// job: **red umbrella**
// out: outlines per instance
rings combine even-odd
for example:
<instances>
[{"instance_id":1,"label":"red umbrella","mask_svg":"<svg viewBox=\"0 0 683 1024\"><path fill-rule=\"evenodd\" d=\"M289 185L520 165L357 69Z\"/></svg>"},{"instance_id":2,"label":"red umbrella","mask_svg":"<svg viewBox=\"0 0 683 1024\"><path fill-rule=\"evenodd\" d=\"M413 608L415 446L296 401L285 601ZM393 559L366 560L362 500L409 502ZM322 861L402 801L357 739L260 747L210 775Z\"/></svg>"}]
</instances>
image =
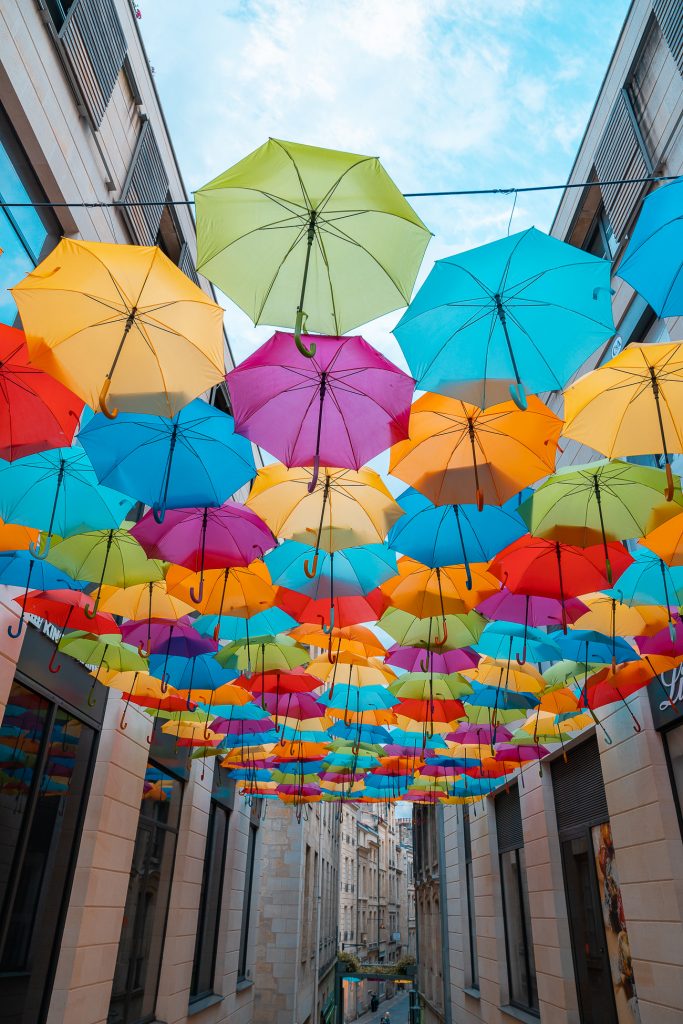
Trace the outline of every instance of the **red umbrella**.
<instances>
[{"instance_id":1,"label":"red umbrella","mask_svg":"<svg viewBox=\"0 0 683 1024\"><path fill-rule=\"evenodd\" d=\"M495 576L513 593L558 599L563 607L562 623L565 633L567 628L566 601L570 598L610 588L634 560L623 545L617 542L582 548L564 543L525 535L501 551L489 565L489 571ZM606 562L606 553L609 557L612 573L610 581Z\"/></svg>"},{"instance_id":2,"label":"red umbrella","mask_svg":"<svg viewBox=\"0 0 683 1024\"><path fill-rule=\"evenodd\" d=\"M343 627L365 622L374 622L381 616L388 606L388 598L377 588L366 595L333 597L333 613L331 617L331 608L329 599L315 599L295 591L280 587L277 593L277 605L300 623L314 623L320 621L325 626Z\"/></svg>"},{"instance_id":3,"label":"red umbrella","mask_svg":"<svg viewBox=\"0 0 683 1024\"><path fill-rule=\"evenodd\" d=\"M465 709L461 701L456 699L450 700L435 699L431 700L403 699L392 709L395 714L404 716L412 720L428 724L436 722L449 724L465 716Z\"/></svg>"},{"instance_id":4,"label":"red umbrella","mask_svg":"<svg viewBox=\"0 0 683 1024\"><path fill-rule=\"evenodd\" d=\"M297 669L286 672L274 671L267 671L261 674L249 678L242 676L234 680L234 684L254 693L258 691L278 695L293 693L309 693L321 685L319 680L302 669Z\"/></svg>"},{"instance_id":5,"label":"red umbrella","mask_svg":"<svg viewBox=\"0 0 683 1024\"><path fill-rule=\"evenodd\" d=\"M91 611L92 597L80 591L68 590L37 590L13 599L26 613L45 620L61 628L60 642L67 628L92 633L98 635L120 635L121 631L110 613L98 612L92 617L86 613ZM53 674L61 671L61 665L55 665L56 647L52 654L48 667Z\"/></svg>"},{"instance_id":6,"label":"red umbrella","mask_svg":"<svg viewBox=\"0 0 683 1024\"><path fill-rule=\"evenodd\" d=\"M85 403L62 384L37 367L30 365L24 332L5 325L0 325L0 457L9 461L53 448L70 447Z\"/></svg>"}]
</instances>

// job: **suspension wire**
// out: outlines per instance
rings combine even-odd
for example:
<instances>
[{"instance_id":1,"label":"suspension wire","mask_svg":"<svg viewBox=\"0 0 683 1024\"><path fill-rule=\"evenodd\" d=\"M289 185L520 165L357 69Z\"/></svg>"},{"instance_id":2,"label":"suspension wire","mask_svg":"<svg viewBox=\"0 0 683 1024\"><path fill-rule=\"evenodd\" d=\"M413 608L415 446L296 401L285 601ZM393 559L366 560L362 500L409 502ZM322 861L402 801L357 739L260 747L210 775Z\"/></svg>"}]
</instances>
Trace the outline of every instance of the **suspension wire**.
<instances>
[{"instance_id":1,"label":"suspension wire","mask_svg":"<svg viewBox=\"0 0 683 1024\"><path fill-rule=\"evenodd\" d=\"M403 193L404 198L462 197L467 196L502 195L517 195L525 193L579 189L595 186L604 187L631 184L641 184L674 181L680 179L680 175L657 176L651 175L642 177L576 182L557 184L528 186L417 192ZM8 201L1 199L0 209L19 208L82 208L137 207L194 206L196 201L189 199L182 200L150 201L124 200L67 202L37 201Z\"/></svg>"}]
</instances>

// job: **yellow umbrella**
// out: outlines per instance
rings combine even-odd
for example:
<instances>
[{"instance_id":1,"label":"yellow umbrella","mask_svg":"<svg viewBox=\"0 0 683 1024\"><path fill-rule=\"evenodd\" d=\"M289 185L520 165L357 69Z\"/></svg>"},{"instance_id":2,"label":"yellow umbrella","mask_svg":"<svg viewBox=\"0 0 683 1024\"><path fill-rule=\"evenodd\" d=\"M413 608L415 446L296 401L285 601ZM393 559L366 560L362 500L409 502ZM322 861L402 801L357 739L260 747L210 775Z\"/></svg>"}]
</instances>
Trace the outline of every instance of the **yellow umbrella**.
<instances>
[{"instance_id":1,"label":"yellow umbrella","mask_svg":"<svg viewBox=\"0 0 683 1024\"><path fill-rule=\"evenodd\" d=\"M451 614L461 614L470 611L487 598L500 590L500 581L487 572L483 564L470 563L470 573L469 578L465 566L450 566L430 568L404 555L397 561L399 573L382 584L380 588L393 606L421 618Z\"/></svg>"},{"instance_id":2,"label":"yellow umbrella","mask_svg":"<svg viewBox=\"0 0 683 1024\"><path fill-rule=\"evenodd\" d=\"M157 248L63 239L53 251L11 291L20 312L32 363L62 382L91 406L111 417L117 414L106 406L109 390L122 411L172 416L192 400L222 380L225 372L221 309Z\"/></svg>"},{"instance_id":3,"label":"yellow umbrella","mask_svg":"<svg viewBox=\"0 0 683 1024\"><path fill-rule=\"evenodd\" d=\"M482 657L475 669L467 670L466 675L484 685L500 687L518 692L539 693L545 688L546 682L541 674L528 663L521 667L511 662L486 657Z\"/></svg>"},{"instance_id":4,"label":"yellow umbrella","mask_svg":"<svg viewBox=\"0 0 683 1024\"><path fill-rule=\"evenodd\" d=\"M305 671L323 682L337 683L359 687L375 685L385 686L397 678L392 669L375 659L367 659L341 651L335 664L330 664L327 655L321 655L310 662Z\"/></svg>"},{"instance_id":5,"label":"yellow umbrella","mask_svg":"<svg viewBox=\"0 0 683 1024\"><path fill-rule=\"evenodd\" d=\"M100 610L115 614L134 621L152 618L179 619L195 610L192 605L167 592L165 581L154 581L120 589L114 586L104 585L100 592Z\"/></svg>"},{"instance_id":6,"label":"yellow umbrella","mask_svg":"<svg viewBox=\"0 0 683 1024\"><path fill-rule=\"evenodd\" d=\"M658 344L629 345L613 359L582 377L565 391L565 424L563 430L565 436L586 444L611 458L663 453L666 459L667 499L671 500L674 490L673 474L669 464L669 451L683 452L683 342Z\"/></svg>"},{"instance_id":7,"label":"yellow umbrella","mask_svg":"<svg viewBox=\"0 0 683 1024\"><path fill-rule=\"evenodd\" d=\"M202 614L228 615L247 618L274 605L277 592L271 582L269 571L261 560L255 560L246 567L235 566L224 569L204 569L202 600L197 604ZM181 566L171 565L165 578L168 592L184 601L192 601L192 592L199 590L200 574Z\"/></svg>"},{"instance_id":8,"label":"yellow umbrella","mask_svg":"<svg viewBox=\"0 0 683 1024\"><path fill-rule=\"evenodd\" d=\"M668 610L659 605L638 605L630 606L604 593L600 592L582 596L581 600L589 609L572 624L575 629L592 630L605 634L629 637L644 635L653 635L666 627L669 622Z\"/></svg>"}]
</instances>

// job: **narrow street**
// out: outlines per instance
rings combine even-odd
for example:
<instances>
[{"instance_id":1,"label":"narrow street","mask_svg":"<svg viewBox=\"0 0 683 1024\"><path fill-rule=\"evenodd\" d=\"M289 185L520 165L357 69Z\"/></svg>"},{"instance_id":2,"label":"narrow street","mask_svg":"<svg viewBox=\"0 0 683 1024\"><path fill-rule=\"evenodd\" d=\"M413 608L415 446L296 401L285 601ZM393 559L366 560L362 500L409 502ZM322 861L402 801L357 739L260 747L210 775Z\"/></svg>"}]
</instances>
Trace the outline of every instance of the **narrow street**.
<instances>
[{"instance_id":1,"label":"narrow street","mask_svg":"<svg viewBox=\"0 0 683 1024\"><path fill-rule=\"evenodd\" d=\"M381 1002L379 1010L373 1012L369 1012L356 1019L358 1024L380 1024L384 1015L388 1012L390 1016L390 1020L391 1024L408 1024L409 1018L409 999L408 992L405 990L396 994L393 999Z\"/></svg>"}]
</instances>

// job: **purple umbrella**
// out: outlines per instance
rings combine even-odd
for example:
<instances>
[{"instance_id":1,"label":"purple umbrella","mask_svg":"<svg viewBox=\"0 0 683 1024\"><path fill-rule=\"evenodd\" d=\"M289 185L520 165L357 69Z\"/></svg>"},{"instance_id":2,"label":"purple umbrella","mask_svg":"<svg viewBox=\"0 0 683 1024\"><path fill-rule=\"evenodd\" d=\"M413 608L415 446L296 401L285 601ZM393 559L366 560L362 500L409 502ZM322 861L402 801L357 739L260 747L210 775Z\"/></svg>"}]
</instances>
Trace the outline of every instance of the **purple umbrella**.
<instances>
[{"instance_id":1,"label":"purple umbrella","mask_svg":"<svg viewBox=\"0 0 683 1024\"><path fill-rule=\"evenodd\" d=\"M493 758L497 761L504 761L521 765L526 762L536 760L540 761L541 758L549 754L549 750L544 746L536 744L507 744L497 748Z\"/></svg>"},{"instance_id":2,"label":"purple umbrella","mask_svg":"<svg viewBox=\"0 0 683 1024\"><path fill-rule=\"evenodd\" d=\"M465 671L476 667L480 659L480 655L471 648L467 647L456 650L440 652L429 652L418 647L404 647L395 643L389 650L384 660L387 664L405 669L409 672L422 672L430 670L438 674L448 674Z\"/></svg>"},{"instance_id":3,"label":"purple umbrella","mask_svg":"<svg viewBox=\"0 0 683 1024\"><path fill-rule=\"evenodd\" d=\"M524 649L521 655L517 654L517 661L521 666L526 660L526 631L529 626L537 628L552 625L561 625L566 629L566 623L573 623L590 609L577 598L567 598L562 601L552 598L513 593L506 588L502 589L479 604L476 610L490 619L521 624L525 626L524 641Z\"/></svg>"},{"instance_id":4,"label":"purple umbrella","mask_svg":"<svg viewBox=\"0 0 683 1024\"><path fill-rule=\"evenodd\" d=\"M314 358L303 357L292 343L292 335L277 331L272 338L227 375L237 432L263 447L287 466L313 466L314 470L309 490L315 489L320 464L358 470L373 457L408 436L408 426L414 381L360 337L315 336L316 352Z\"/></svg>"},{"instance_id":5,"label":"purple umbrella","mask_svg":"<svg viewBox=\"0 0 683 1024\"><path fill-rule=\"evenodd\" d=\"M511 740L512 734L505 726L500 725L496 728L489 723L475 724L463 722L452 732L446 735L446 740L462 744L479 745L483 743L490 745L495 731L497 741L505 741Z\"/></svg>"},{"instance_id":6,"label":"purple umbrella","mask_svg":"<svg viewBox=\"0 0 683 1024\"><path fill-rule=\"evenodd\" d=\"M124 622L121 627L122 640L132 646L137 646L140 652L147 656L153 653L166 656L161 674L162 684L162 692L166 691L165 673L169 655L191 658L204 654L215 653L218 649L218 644L210 638L199 634L193 627L189 617L186 616L178 620L155 618Z\"/></svg>"},{"instance_id":7,"label":"purple umbrella","mask_svg":"<svg viewBox=\"0 0 683 1024\"><path fill-rule=\"evenodd\" d=\"M676 658L683 655L683 623L678 615L676 613L671 624L653 635L645 635L636 637L636 644L641 655L661 655Z\"/></svg>"}]
</instances>

